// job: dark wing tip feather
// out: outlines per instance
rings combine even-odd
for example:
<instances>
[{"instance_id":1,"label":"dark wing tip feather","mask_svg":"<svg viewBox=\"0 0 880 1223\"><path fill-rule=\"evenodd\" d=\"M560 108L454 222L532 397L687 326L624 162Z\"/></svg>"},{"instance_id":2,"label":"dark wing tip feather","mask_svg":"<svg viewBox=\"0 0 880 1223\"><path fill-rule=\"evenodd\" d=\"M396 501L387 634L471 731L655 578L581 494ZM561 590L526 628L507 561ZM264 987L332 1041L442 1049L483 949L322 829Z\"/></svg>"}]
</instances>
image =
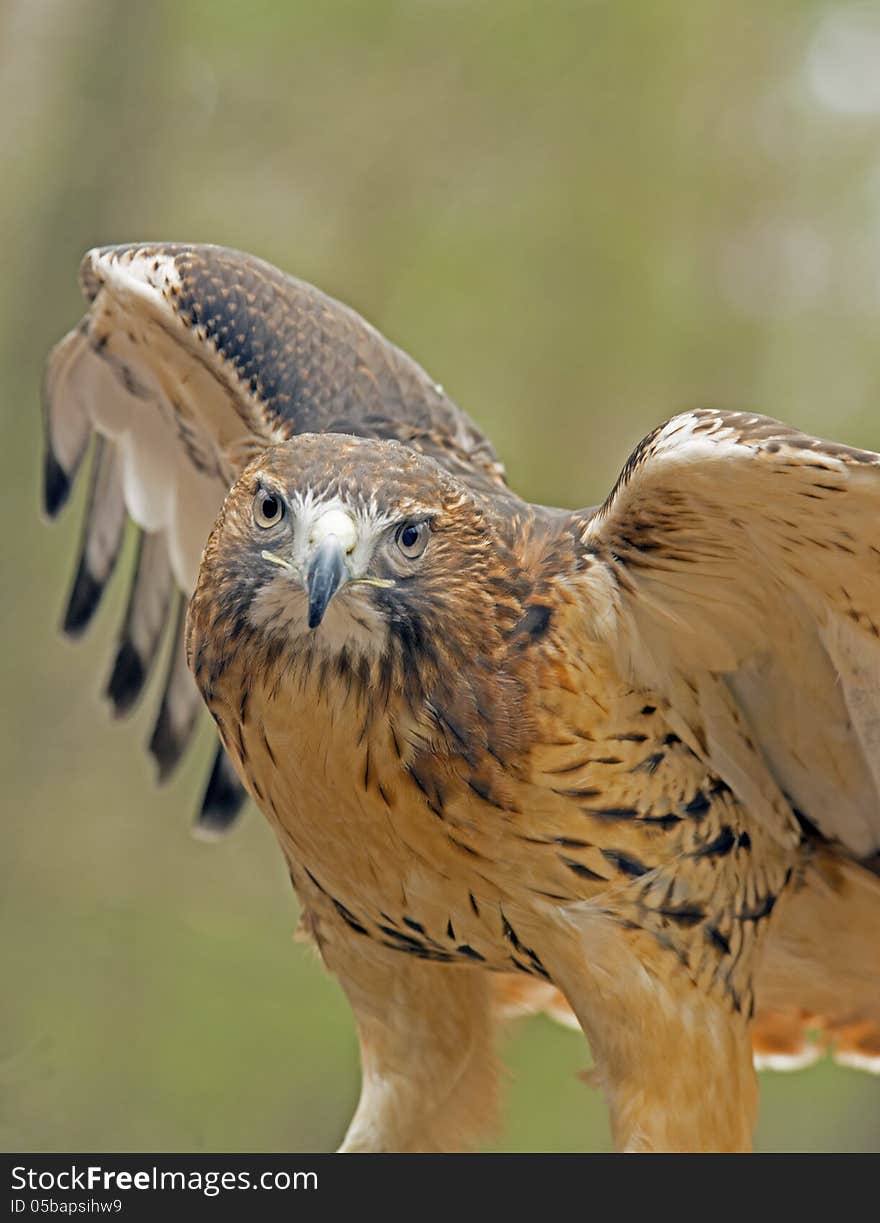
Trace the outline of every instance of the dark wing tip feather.
<instances>
[{"instance_id":1,"label":"dark wing tip feather","mask_svg":"<svg viewBox=\"0 0 880 1223\"><path fill-rule=\"evenodd\" d=\"M212 839L225 833L235 821L248 796L236 774L225 749L220 745L217 751L208 783L194 828L195 835L207 839Z\"/></svg>"},{"instance_id":2,"label":"dark wing tip feather","mask_svg":"<svg viewBox=\"0 0 880 1223\"><path fill-rule=\"evenodd\" d=\"M111 675L106 688L106 695L112 703L115 715L120 716L125 714L133 708L142 689L146 676L146 670L143 661L132 643L126 640L121 643L118 650Z\"/></svg>"},{"instance_id":3,"label":"dark wing tip feather","mask_svg":"<svg viewBox=\"0 0 880 1223\"><path fill-rule=\"evenodd\" d=\"M175 730L167 703L163 701L149 742L148 749L158 765L157 780L160 785L164 783L170 778L181 758L189 741L190 736L188 730L183 734L179 734Z\"/></svg>"},{"instance_id":4,"label":"dark wing tip feather","mask_svg":"<svg viewBox=\"0 0 880 1223\"><path fill-rule=\"evenodd\" d=\"M141 531L139 537L137 555L131 581L128 603L118 642L113 668L104 693L112 703L114 716L124 716L135 706L155 662L167 616L173 581L165 539L161 532L151 533Z\"/></svg>"},{"instance_id":5,"label":"dark wing tip feather","mask_svg":"<svg viewBox=\"0 0 880 1223\"><path fill-rule=\"evenodd\" d=\"M51 449L46 449L44 461L43 504L46 515L51 519L56 517L68 500L72 485L68 476L57 460Z\"/></svg>"},{"instance_id":6,"label":"dark wing tip feather","mask_svg":"<svg viewBox=\"0 0 880 1223\"><path fill-rule=\"evenodd\" d=\"M77 637L85 630L93 616L102 596L104 585L89 571L84 556L80 562L69 598L62 624L62 630L68 637Z\"/></svg>"}]
</instances>

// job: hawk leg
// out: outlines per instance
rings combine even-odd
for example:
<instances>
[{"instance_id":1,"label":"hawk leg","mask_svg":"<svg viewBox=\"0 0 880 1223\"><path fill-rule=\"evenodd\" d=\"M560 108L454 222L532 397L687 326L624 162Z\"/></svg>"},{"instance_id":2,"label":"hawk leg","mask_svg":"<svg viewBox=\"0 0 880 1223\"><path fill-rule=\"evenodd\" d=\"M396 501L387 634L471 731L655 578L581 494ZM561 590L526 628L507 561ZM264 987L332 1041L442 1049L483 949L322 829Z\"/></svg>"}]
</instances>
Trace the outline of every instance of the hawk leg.
<instances>
[{"instance_id":1,"label":"hawk leg","mask_svg":"<svg viewBox=\"0 0 880 1223\"><path fill-rule=\"evenodd\" d=\"M323 958L344 988L356 1017L361 1055L362 1083L359 1104L340 1150L344 1152L411 1151L451 1151L471 1148L492 1129L496 1116L496 1074L492 1038L488 975L472 967L434 963L360 939L356 944L342 936L320 941Z\"/></svg>"},{"instance_id":2,"label":"hawk leg","mask_svg":"<svg viewBox=\"0 0 880 1223\"><path fill-rule=\"evenodd\" d=\"M597 1066L596 1077L607 1095L615 1147L627 1151L749 1151L758 1108L758 1090L752 1061L751 1022L754 1010L753 981L765 935L786 901L791 873L784 854L768 846L757 867L747 853L725 855L720 861L704 854L679 861L568 910L567 945L559 946L548 963L554 983L562 989L589 1040Z\"/></svg>"}]
</instances>

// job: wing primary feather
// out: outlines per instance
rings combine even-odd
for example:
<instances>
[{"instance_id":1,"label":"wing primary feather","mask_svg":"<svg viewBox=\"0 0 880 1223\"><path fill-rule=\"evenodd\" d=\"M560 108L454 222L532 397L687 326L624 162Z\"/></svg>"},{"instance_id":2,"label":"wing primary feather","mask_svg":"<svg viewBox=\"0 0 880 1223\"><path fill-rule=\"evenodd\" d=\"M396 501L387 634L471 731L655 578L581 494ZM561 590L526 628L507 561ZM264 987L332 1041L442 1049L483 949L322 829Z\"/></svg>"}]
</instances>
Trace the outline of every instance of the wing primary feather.
<instances>
[{"instance_id":1,"label":"wing primary feather","mask_svg":"<svg viewBox=\"0 0 880 1223\"><path fill-rule=\"evenodd\" d=\"M68 500L72 486L72 482L57 460L48 444L44 456L43 503L44 511L50 519L55 519Z\"/></svg>"},{"instance_id":2,"label":"wing primary feather","mask_svg":"<svg viewBox=\"0 0 880 1223\"><path fill-rule=\"evenodd\" d=\"M161 706L149 743L149 750L158 765L157 781L161 784L168 780L179 763L192 737L198 712L201 707L201 698L186 661L184 635L186 600L180 597L176 622Z\"/></svg>"},{"instance_id":3,"label":"wing primary feather","mask_svg":"<svg viewBox=\"0 0 880 1223\"><path fill-rule=\"evenodd\" d=\"M91 619L100 601L103 587L89 571L82 556L81 557L68 600L62 625L63 632L70 637L76 637L84 631Z\"/></svg>"},{"instance_id":4,"label":"wing primary feather","mask_svg":"<svg viewBox=\"0 0 880 1223\"><path fill-rule=\"evenodd\" d=\"M68 500L74 479L86 450L92 430L91 421L77 392L75 374L87 352L88 342L82 327L73 330L55 346L48 361L42 389L44 432L45 439L43 495L44 510L49 518L56 517Z\"/></svg>"},{"instance_id":5,"label":"wing primary feather","mask_svg":"<svg viewBox=\"0 0 880 1223\"><path fill-rule=\"evenodd\" d=\"M196 838L211 840L225 834L236 820L247 798L247 794L234 770L231 760L223 746L218 745L211 772L197 819L193 831Z\"/></svg>"},{"instance_id":6,"label":"wing primary feather","mask_svg":"<svg viewBox=\"0 0 880 1223\"><path fill-rule=\"evenodd\" d=\"M164 533L142 531L140 535L137 555L128 604L122 626L117 653L106 691L116 716L122 716L134 707L154 663L166 619L172 591L173 580Z\"/></svg>"},{"instance_id":7,"label":"wing primary feather","mask_svg":"<svg viewBox=\"0 0 880 1223\"><path fill-rule=\"evenodd\" d=\"M119 458L116 448L99 437L96 441L92 467L89 500L85 518L77 570L63 620L63 630L68 636L75 637L82 633L89 623L99 603L105 587L114 569L123 537L125 513Z\"/></svg>"}]
</instances>

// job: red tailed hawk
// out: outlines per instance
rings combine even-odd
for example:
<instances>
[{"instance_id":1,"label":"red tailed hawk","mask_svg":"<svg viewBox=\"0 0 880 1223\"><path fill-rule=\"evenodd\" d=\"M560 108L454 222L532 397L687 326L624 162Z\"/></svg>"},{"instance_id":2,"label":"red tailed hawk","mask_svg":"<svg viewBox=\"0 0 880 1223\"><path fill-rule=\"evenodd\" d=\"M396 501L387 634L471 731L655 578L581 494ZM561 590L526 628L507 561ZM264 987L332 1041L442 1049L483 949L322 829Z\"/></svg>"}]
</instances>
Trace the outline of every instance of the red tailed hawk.
<instances>
[{"instance_id":1,"label":"red tailed hawk","mask_svg":"<svg viewBox=\"0 0 880 1223\"><path fill-rule=\"evenodd\" d=\"M177 639L151 744L162 777L181 759L204 701L221 739L199 822L203 832L227 826L248 791L275 830L303 909L303 925L348 996L359 1031L364 1085L343 1150L452 1150L478 1142L495 1114L492 1026L497 1015L545 1007L578 1023L589 1038L620 1150L746 1150L758 1107L752 1052L772 1064L809 1061L826 1049L848 1064L880 1069L880 543L880 458L747 414L694 410L664 423L639 444L601 508L573 512L529 505L509 489L491 444L419 367L350 310L251 256L213 247L144 244L90 251L81 272L90 311L51 354L45 384L47 512L58 512L94 433L87 521L64 628L83 630L115 565L126 513L142 528L140 549L108 693L119 712L138 697L169 618Z\"/></svg>"}]
</instances>

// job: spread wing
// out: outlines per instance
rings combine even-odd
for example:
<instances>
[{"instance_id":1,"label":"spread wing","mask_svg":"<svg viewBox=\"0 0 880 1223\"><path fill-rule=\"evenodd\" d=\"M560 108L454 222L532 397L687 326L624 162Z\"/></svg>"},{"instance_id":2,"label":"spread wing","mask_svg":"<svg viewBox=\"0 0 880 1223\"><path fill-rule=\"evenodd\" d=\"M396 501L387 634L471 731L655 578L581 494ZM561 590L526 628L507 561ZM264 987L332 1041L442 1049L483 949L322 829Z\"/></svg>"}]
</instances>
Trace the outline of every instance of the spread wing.
<instances>
[{"instance_id":1,"label":"spread wing","mask_svg":"<svg viewBox=\"0 0 880 1223\"><path fill-rule=\"evenodd\" d=\"M671 419L639 444L603 507L573 519L584 551L576 582L582 594L591 634L609 644L625 673L666 699L671 727L782 837L797 836L797 816L863 859L880 848L880 456L812 438L768 418L738 413L695 411Z\"/></svg>"},{"instance_id":2,"label":"spread wing","mask_svg":"<svg viewBox=\"0 0 880 1223\"><path fill-rule=\"evenodd\" d=\"M44 383L45 509L51 518L63 507L93 437L89 493L76 572L62 626L74 637L88 626L115 567L127 514L140 530L140 542L107 694L116 714L134 706L159 651L167 621L174 638L150 745L161 781L171 774L191 741L201 703L184 661L183 634L186 601L195 584L202 549L227 491L244 465L262 449L299 433L328 431L394 438L434 457L478 487L502 486L504 473L489 443L419 366L350 309L252 256L216 247L162 244L109 247L88 252L81 267L82 287L91 304L87 314L50 354ZM203 832L220 831L236 816L245 795L219 746L198 822Z\"/></svg>"}]
</instances>

